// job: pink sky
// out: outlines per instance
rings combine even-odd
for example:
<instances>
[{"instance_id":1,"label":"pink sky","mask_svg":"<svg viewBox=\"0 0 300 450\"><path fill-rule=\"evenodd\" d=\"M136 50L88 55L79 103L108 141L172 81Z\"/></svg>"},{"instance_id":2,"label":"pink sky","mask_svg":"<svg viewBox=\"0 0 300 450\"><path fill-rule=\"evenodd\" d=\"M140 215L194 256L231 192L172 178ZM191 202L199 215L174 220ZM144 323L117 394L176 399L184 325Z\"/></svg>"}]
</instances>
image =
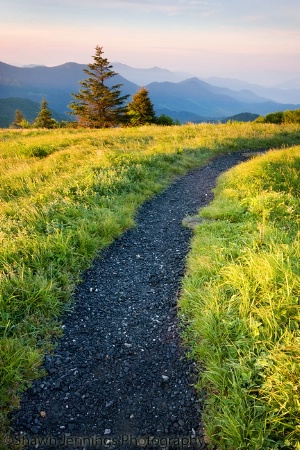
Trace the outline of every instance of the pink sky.
<instances>
[{"instance_id":1,"label":"pink sky","mask_svg":"<svg viewBox=\"0 0 300 450\"><path fill-rule=\"evenodd\" d=\"M200 77L214 76L238 78L268 84L279 81L300 78L300 0L213 0L209 1L163 0L84 0L0 0L2 22L0 30L0 60L13 65L41 64L50 66L72 61L83 63L90 62L96 45L102 46L108 59L112 62L116 61L136 67L146 67L158 66L172 70L187 72Z\"/></svg>"}]
</instances>

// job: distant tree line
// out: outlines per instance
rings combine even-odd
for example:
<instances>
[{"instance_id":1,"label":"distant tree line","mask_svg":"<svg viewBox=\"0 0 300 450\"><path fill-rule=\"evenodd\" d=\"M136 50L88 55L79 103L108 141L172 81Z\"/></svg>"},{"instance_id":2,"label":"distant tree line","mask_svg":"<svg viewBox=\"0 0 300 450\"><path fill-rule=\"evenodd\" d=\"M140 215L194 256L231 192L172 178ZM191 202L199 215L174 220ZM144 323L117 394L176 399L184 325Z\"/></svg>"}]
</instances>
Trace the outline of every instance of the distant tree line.
<instances>
[{"instance_id":1,"label":"distant tree line","mask_svg":"<svg viewBox=\"0 0 300 450\"><path fill-rule=\"evenodd\" d=\"M291 110L281 111L270 113L263 117L263 116L258 117L254 122L259 123L264 123L283 124L296 123L300 123L300 109L296 109L298 110Z\"/></svg>"},{"instance_id":2,"label":"distant tree line","mask_svg":"<svg viewBox=\"0 0 300 450\"><path fill-rule=\"evenodd\" d=\"M179 121L174 121L170 116L163 115L156 117L153 104L151 102L148 91L145 87L140 88L137 93L132 96L132 100L126 104L129 95L122 95L121 88L123 84L117 84L110 87L107 85L107 81L116 75L111 64L103 55L103 48L97 45L93 63L88 64L88 68L83 70L88 77L80 82L81 88L78 93L72 93L74 99L69 106L72 111L68 113L75 117L76 122L65 123L59 123L52 117L46 99L42 100L40 112L32 124L26 121L21 111L16 111L15 118L11 125L12 128L56 128L60 126L76 126L92 128L103 128L123 126L138 126L151 124L166 125L178 125Z\"/></svg>"}]
</instances>

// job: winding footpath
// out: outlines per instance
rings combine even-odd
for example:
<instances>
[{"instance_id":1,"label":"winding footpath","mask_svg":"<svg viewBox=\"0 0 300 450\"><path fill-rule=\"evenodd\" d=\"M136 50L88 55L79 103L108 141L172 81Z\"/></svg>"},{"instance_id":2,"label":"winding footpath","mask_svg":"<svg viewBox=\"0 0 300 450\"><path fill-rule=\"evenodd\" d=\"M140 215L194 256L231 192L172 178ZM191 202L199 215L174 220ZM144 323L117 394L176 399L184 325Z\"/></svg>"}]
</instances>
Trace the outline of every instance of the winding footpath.
<instances>
[{"instance_id":1,"label":"winding footpath","mask_svg":"<svg viewBox=\"0 0 300 450\"><path fill-rule=\"evenodd\" d=\"M15 440L25 443L25 449L102 449L106 448L131 450L140 448L175 449L206 449L201 426L201 400L193 387L197 372L193 362L187 359L181 344L178 327L176 306L192 232L181 224L185 216L194 214L213 199L211 191L219 174L246 158L242 153L218 157L202 168L195 169L175 182L164 192L142 206L138 213L135 228L128 231L105 250L84 275L83 280L77 288L71 310L63 318L64 333L54 353L46 356L44 364L47 374L44 378L37 380L21 399L21 408L12 417Z\"/></svg>"}]
</instances>

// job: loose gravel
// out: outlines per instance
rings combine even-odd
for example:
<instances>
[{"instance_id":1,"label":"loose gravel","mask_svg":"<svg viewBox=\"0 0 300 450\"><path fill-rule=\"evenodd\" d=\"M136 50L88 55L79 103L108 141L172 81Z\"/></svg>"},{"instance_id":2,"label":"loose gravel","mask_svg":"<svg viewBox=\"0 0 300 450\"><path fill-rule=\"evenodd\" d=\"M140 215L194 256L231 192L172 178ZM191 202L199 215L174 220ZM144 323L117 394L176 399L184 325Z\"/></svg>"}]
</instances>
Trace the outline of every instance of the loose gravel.
<instances>
[{"instance_id":1,"label":"loose gravel","mask_svg":"<svg viewBox=\"0 0 300 450\"><path fill-rule=\"evenodd\" d=\"M197 370L193 362L187 358L179 336L176 306L192 231L182 226L182 221L185 216L194 214L212 199L211 191L219 174L245 159L245 154L227 154L215 159L205 166L192 171L175 182L161 194L142 206L137 215L135 228L126 232L103 252L84 275L83 280L77 288L71 310L62 317L64 333L53 353L46 356L44 362L47 375L33 383L31 388L22 396L21 407L12 417L15 440L24 443L26 449L66 449L81 450L90 448L101 449L107 448L130 450L141 448L174 449L206 449L201 422L202 403L193 386L196 378Z\"/></svg>"}]
</instances>

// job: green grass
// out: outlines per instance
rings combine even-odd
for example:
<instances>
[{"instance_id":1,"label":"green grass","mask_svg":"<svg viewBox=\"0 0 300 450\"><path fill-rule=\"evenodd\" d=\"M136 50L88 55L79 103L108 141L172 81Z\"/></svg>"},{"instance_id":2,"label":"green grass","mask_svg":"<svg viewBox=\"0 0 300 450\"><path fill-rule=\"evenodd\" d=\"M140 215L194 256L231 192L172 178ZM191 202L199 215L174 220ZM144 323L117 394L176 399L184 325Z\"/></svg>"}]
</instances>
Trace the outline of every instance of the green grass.
<instances>
[{"instance_id":1,"label":"green grass","mask_svg":"<svg viewBox=\"0 0 300 450\"><path fill-rule=\"evenodd\" d=\"M213 203L199 213L206 221L197 228L193 241L180 306L180 313L187 328L184 335L193 355L202 367L203 372L199 374L198 389L206 388L205 429L210 442L218 445L219 449L300 449L300 302L300 240L300 146L285 150L273 151L238 166L220 177Z\"/></svg>"},{"instance_id":2,"label":"green grass","mask_svg":"<svg viewBox=\"0 0 300 450\"><path fill-rule=\"evenodd\" d=\"M148 126L136 129L84 130L0 130L0 253L1 268L0 277L0 399L1 403L0 428L4 429L7 424L7 413L18 405L18 395L36 377L40 376L39 366L45 351L51 349L51 335L60 333L59 317L71 300L74 288L83 270L89 266L97 253L125 230L134 225L135 212L144 201L163 189L176 177L194 167L205 163L217 154L247 149L289 146L300 142L300 129L298 125L280 126L261 124L236 124L225 125L191 125L171 127Z\"/></svg>"}]
</instances>

